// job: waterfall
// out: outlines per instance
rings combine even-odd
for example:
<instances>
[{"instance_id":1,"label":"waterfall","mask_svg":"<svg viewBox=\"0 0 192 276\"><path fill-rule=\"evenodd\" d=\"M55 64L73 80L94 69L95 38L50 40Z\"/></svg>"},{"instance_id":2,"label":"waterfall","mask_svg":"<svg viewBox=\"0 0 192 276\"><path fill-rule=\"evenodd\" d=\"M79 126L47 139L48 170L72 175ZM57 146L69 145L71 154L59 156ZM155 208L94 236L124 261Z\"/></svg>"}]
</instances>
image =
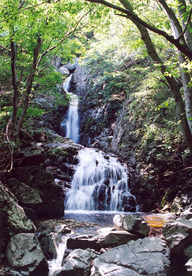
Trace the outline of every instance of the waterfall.
<instances>
[{"instance_id":1,"label":"waterfall","mask_svg":"<svg viewBox=\"0 0 192 276\"><path fill-rule=\"evenodd\" d=\"M101 151L91 148L92 149L86 148L79 151L79 156L78 154L79 162L76 171L73 177L71 189L67 192L65 201L65 206L66 210L89 210L87 211L96 210L123 211L128 211L132 212L136 211L136 202L135 198L129 191L129 187L128 183L129 181L126 169L121 165L117 158L110 155L106 155Z\"/></svg>"},{"instance_id":2,"label":"waterfall","mask_svg":"<svg viewBox=\"0 0 192 276\"><path fill-rule=\"evenodd\" d=\"M63 88L68 95L70 95L70 99L71 98L68 110L66 119L63 119L60 126L62 136L65 136L69 138L76 143L78 143L79 139L79 125L78 106L78 96L74 94L69 92L70 84L72 76L72 73L66 80L63 84Z\"/></svg>"}]
</instances>

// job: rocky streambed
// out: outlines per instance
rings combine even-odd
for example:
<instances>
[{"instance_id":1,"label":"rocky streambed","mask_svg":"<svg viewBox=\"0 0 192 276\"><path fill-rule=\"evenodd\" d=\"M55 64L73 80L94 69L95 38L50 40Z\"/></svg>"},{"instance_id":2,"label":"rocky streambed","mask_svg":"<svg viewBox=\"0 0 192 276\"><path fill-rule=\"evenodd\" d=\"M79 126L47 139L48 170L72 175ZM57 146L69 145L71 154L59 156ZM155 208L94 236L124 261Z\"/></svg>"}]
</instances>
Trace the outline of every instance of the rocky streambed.
<instances>
[{"instance_id":1,"label":"rocky streambed","mask_svg":"<svg viewBox=\"0 0 192 276\"><path fill-rule=\"evenodd\" d=\"M17 276L46 275L44 276L83 275L98 276L102 275L113 276L118 275L135 276L144 275L181 276L190 275L189 269L187 273L185 265L192 256L192 209L188 209L178 218L171 217L167 215L157 219L156 224L167 221L163 227L151 227L147 221L151 224L151 217L140 214L118 214L113 217L112 224L107 227L86 221L79 221L72 219L57 219L39 220L34 223L35 230L30 233L18 233L11 238L7 246L6 253L6 262L0 271L0 275ZM152 218L154 220L154 214Z\"/></svg>"},{"instance_id":2,"label":"rocky streambed","mask_svg":"<svg viewBox=\"0 0 192 276\"><path fill-rule=\"evenodd\" d=\"M181 214L178 218L164 224L163 228L151 228L147 222L151 223L150 219L137 214L123 214L111 215L110 223L104 215L101 225L94 221L92 215L86 220L79 222L81 216L77 213L75 219L63 217L64 211L64 193L69 187L77 160L77 152L83 147L74 143L69 139L61 137L49 131L49 142L39 142L20 151L17 161L12 172L2 177L4 184L0 183L0 256L1 266L0 275L15 276L30 276L95 275L105 275L109 276L118 275L166 275L185 275L183 271L178 273L192 256L192 213L190 208ZM106 232L101 231L107 223L108 228ZM41 219L50 216L55 219L47 220Z\"/></svg>"}]
</instances>

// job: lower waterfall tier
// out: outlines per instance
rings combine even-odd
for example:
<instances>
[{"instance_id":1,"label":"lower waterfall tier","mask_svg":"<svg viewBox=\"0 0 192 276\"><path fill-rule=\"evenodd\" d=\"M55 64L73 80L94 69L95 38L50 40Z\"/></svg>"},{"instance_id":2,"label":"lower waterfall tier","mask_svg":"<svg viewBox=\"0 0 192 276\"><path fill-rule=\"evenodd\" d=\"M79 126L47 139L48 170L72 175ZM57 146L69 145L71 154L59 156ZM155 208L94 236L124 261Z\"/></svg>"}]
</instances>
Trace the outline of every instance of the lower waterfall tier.
<instances>
[{"instance_id":1,"label":"lower waterfall tier","mask_svg":"<svg viewBox=\"0 0 192 276\"><path fill-rule=\"evenodd\" d=\"M129 180L126 168L123 167L116 157L104 154L103 152L92 148L86 148L79 151L79 163L73 178L72 184L72 188L68 191L66 195L65 206L66 210L104 210L115 211L136 212L136 200L134 196L130 193L128 184Z\"/></svg>"}]
</instances>

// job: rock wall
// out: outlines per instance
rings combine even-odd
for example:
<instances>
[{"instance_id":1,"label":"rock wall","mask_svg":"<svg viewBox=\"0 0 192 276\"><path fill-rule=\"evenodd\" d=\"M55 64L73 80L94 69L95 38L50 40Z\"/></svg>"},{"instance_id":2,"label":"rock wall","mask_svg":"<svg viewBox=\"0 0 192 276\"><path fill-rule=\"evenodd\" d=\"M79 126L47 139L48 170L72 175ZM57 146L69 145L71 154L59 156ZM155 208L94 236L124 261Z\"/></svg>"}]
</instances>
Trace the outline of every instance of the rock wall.
<instances>
[{"instance_id":1,"label":"rock wall","mask_svg":"<svg viewBox=\"0 0 192 276\"><path fill-rule=\"evenodd\" d=\"M113 96L113 100L106 101L101 97L100 92L106 84L97 83L97 78L100 73L90 73L85 64L82 68L79 64L74 72L71 85L71 91L79 95L80 100L79 104L80 124L80 143L86 146L92 146L100 148L106 152L113 152L119 156L119 158L128 164L132 176L131 187L131 193L135 195L141 211L149 211L153 210L157 211L168 203L170 207L169 210L173 209L177 212L184 210L185 206L173 202L175 197L180 194L181 187L184 182L187 190L188 185L185 180L191 178L187 171L183 170L183 174L180 178L172 172L181 170L187 166L191 166L191 159L184 153L185 145L180 143L170 146L162 144L160 140L151 138L146 136L145 141L142 136L144 132L143 126L148 119L142 116L142 105L140 112L136 103L134 107L135 98L128 94L118 94L118 97ZM154 123L160 119L161 113L154 117ZM131 84L132 88L137 90L137 83ZM186 205L192 202L191 195ZM137 116L133 117L136 112ZM185 159L181 158L185 155Z\"/></svg>"}]
</instances>

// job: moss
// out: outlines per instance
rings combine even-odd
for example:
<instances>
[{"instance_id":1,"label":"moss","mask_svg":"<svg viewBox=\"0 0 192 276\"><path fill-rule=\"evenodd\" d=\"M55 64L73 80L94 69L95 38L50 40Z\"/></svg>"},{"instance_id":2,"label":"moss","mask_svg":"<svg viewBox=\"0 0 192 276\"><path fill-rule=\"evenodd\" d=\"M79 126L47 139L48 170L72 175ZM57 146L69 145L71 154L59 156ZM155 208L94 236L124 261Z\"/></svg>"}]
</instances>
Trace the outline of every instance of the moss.
<instances>
[{"instance_id":1,"label":"moss","mask_svg":"<svg viewBox=\"0 0 192 276\"><path fill-rule=\"evenodd\" d=\"M87 117L84 121L84 126L85 130L87 130L91 127L92 123L92 118L91 117Z\"/></svg>"},{"instance_id":2,"label":"moss","mask_svg":"<svg viewBox=\"0 0 192 276\"><path fill-rule=\"evenodd\" d=\"M65 157L70 155L69 152L68 152L64 150L63 149L63 148L58 147L56 148L50 149L47 151L47 155L50 156L58 156L56 155L64 156Z\"/></svg>"}]
</instances>

